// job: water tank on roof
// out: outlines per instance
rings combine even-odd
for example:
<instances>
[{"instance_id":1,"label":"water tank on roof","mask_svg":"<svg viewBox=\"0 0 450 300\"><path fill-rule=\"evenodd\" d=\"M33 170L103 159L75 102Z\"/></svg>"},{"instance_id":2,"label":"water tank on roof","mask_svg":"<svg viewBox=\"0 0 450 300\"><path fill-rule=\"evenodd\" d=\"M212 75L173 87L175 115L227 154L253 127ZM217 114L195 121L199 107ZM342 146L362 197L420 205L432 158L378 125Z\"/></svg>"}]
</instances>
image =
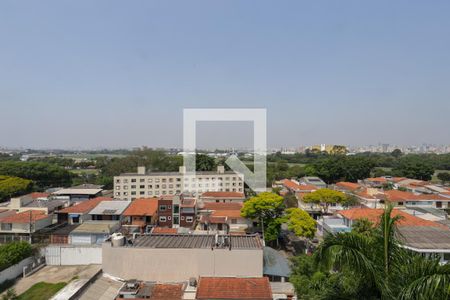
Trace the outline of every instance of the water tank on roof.
<instances>
[{"instance_id":1,"label":"water tank on roof","mask_svg":"<svg viewBox=\"0 0 450 300\"><path fill-rule=\"evenodd\" d=\"M111 236L111 242L113 247L120 247L124 245L125 243L125 237L120 233L113 233Z\"/></svg>"}]
</instances>

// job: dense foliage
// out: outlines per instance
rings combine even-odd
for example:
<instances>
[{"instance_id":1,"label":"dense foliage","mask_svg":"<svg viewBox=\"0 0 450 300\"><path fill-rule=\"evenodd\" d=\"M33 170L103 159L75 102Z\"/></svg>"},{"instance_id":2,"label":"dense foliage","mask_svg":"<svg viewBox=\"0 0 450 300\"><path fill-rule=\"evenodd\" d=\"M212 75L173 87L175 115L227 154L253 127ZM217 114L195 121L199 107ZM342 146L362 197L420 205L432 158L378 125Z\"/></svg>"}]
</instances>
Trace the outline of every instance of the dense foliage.
<instances>
[{"instance_id":1,"label":"dense foliage","mask_svg":"<svg viewBox=\"0 0 450 300\"><path fill-rule=\"evenodd\" d=\"M300 237L313 238L315 234L316 230L316 223L314 219L305 211L299 208L288 208L283 218L283 223L286 223L290 231L294 232L295 235Z\"/></svg>"},{"instance_id":2,"label":"dense foliage","mask_svg":"<svg viewBox=\"0 0 450 300\"><path fill-rule=\"evenodd\" d=\"M42 162L33 162L11 161L0 161L0 175L13 176L31 180L35 183L36 187L40 189L51 187L69 186L72 181L72 174L68 171L61 167L56 165Z\"/></svg>"},{"instance_id":3,"label":"dense foliage","mask_svg":"<svg viewBox=\"0 0 450 300\"><path fill-rule=\"evenodd\" d=\"M0 246L0 270L3 270L11 266L32 255L33 250L30 244L26 242L10 242L12 243L5 244Z\"/></svg>"},{"instance_id":4,"label":"dense foliage","mask_svg":"<svg viewBox=\"0 0 450 300\"><path fill-rule=\"evenodd\" d=\"M315 191L311 193L306 194L303 198L303 202L307 203L311 203L319 205L323 207L324 212L328 212L329 206L335 204L344 204L348 201L352 201L353 199L352 197L345 194L339 191L323 188L325 189L320 189Z\"/></svg>"},{"instance_id":5,"label":"dense foliage","mask_svg":"<svg viewBox=\"0 0 450 300\"><path fill-rule=\"evenodd\" d=\"M17 195L24 194L31 191L33 184L31 180L24 179L16 177L6 176L0 175L0 201L13 197Z\"/></svg>"},{"instance_id":6,"label":"dense foliage","mask_svg":"<svg viewBox=\"0 0 450 300\"><path fill-rule=\"evenodd\" d=\"M396 237L396 223L400 217L391 217L392 207L387 207L377 226L370 228L370 224L365 221L359 224L355 230L349 233L340 233L332 235L327 235L312 258L304 257L298 257L293 260L294 266L291 281L294 285L298 293L299 299L450 299L450 265L440 265L438 259L426 258L402 247Z\"/></svg>"}]
</instances>

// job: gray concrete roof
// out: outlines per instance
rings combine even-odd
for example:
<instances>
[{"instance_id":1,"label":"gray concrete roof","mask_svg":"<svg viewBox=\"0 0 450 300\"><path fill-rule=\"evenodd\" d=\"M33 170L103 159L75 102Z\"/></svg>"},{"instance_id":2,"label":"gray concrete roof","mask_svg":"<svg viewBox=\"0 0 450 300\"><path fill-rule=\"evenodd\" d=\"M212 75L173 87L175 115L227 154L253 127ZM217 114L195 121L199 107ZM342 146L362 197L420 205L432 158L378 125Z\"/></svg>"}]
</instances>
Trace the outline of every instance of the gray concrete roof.
<instances>
[{"instance_id":1,"label":"gray concrete roof","mask_svg":"<svg viewBox=\"0 0 450 300\"><path fill-rule=\"evenodd\" d=\"M435 227L425 226L413 226L409 227L398 227L399 232L398 237L401 242L406 246L418 249L446 250L450 251L450 230L443 229Z\"/></svg>"},{"instance_id":2,"label":"gray concrete roof","mask_svg":"<svg viewBox=\"0 0 450 300\"><path fill-rule=\"evenodd\" d=\"M90 211L89 214L94 215L121 215L129 205L130 205L131 201L119 200L115 200L111 201L104 201L100 202L97 206Z\"/></svg>"},{"instance_id":3,"label":"gray concrete roof","mask_svg":"<svg viewBox=\"0 0 450 300\"><path fill-rule=\"evenodd\" d=\"M223 245L215 246L215 235L191 234L175 234L173 235L160 235L138 236L133 242L133 247L154 248L214 248L227 248L228 246ZM252 235L238 236L230 235L232 236L225 236L230 239L232 249L262 249L263 246L262 241L258 235ZM219 240L223 239L225 235L219 235Z\"/></svg>"}]
</instances>

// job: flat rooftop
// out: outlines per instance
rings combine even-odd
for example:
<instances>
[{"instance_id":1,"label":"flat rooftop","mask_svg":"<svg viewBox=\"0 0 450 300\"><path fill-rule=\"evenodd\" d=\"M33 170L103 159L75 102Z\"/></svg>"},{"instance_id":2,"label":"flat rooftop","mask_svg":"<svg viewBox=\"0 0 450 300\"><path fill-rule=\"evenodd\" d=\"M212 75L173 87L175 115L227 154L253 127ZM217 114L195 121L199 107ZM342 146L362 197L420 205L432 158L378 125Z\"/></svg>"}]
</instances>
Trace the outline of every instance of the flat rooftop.
<instances>
[{"instance_id":1,"label":"flat rooftop","mask_svg":"<svg viewBox=\"0 0 450 300\"><path fill-rule=\"evenodd\" d=\"M145 174L133 173L123 173L118 176L184 176L188 177L190 176L194 176L193 174L176 172L150 172ZM229 175L233 175L234 174L236 175L239 174L233 171L225 171L222 173L220 173L216 171L198 171L197 170L196 175L224 175L224 174Z\"/></svg>"},{"instance_id":2,"label":"flat rooftop","mask_svg":"<svg viewBox=\"0 0 450 300\"><path fill-rule=\"evenodd\" d=\"M228 248L230 243L232 249L263 249L263 243L259 235L243 235L239 236L219 235L219 242L228 239L228 242L223 243L218 246L215 243L215 235L195 234L153 234L146 236L140 236L133 240L133 247L146 248L187 248L185 249L194 248L198 249L223 248Z\"/></svg>"}]
</instances>

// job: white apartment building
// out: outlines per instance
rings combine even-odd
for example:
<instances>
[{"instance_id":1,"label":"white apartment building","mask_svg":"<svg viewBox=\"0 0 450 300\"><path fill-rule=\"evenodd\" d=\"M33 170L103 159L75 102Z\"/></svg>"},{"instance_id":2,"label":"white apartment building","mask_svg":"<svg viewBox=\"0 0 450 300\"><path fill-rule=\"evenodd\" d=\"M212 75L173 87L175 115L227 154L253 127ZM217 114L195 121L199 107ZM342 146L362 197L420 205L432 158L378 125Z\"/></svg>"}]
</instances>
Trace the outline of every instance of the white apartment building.
<instances>
[{"instance_id":1,"label":"white apartment building","mask_svg":"<svg viewBox=\"0 0 450 300\"><path fill-rule=\"evenodd\" d=\"M163 195L172 195L187 192L197 194L210 191L237 192L244 192L244 178L243 174L239 174L232 171L225 171L224 166L218 166L217 171L200 171L196 172L195 176L186 173L185 167L181 166L178 172L156 172L146 173L145 167L138 167L137 173L125 173L114 177L114 198L130 200L145 197L155 197Z\"/></svg>"}]
</instances>

